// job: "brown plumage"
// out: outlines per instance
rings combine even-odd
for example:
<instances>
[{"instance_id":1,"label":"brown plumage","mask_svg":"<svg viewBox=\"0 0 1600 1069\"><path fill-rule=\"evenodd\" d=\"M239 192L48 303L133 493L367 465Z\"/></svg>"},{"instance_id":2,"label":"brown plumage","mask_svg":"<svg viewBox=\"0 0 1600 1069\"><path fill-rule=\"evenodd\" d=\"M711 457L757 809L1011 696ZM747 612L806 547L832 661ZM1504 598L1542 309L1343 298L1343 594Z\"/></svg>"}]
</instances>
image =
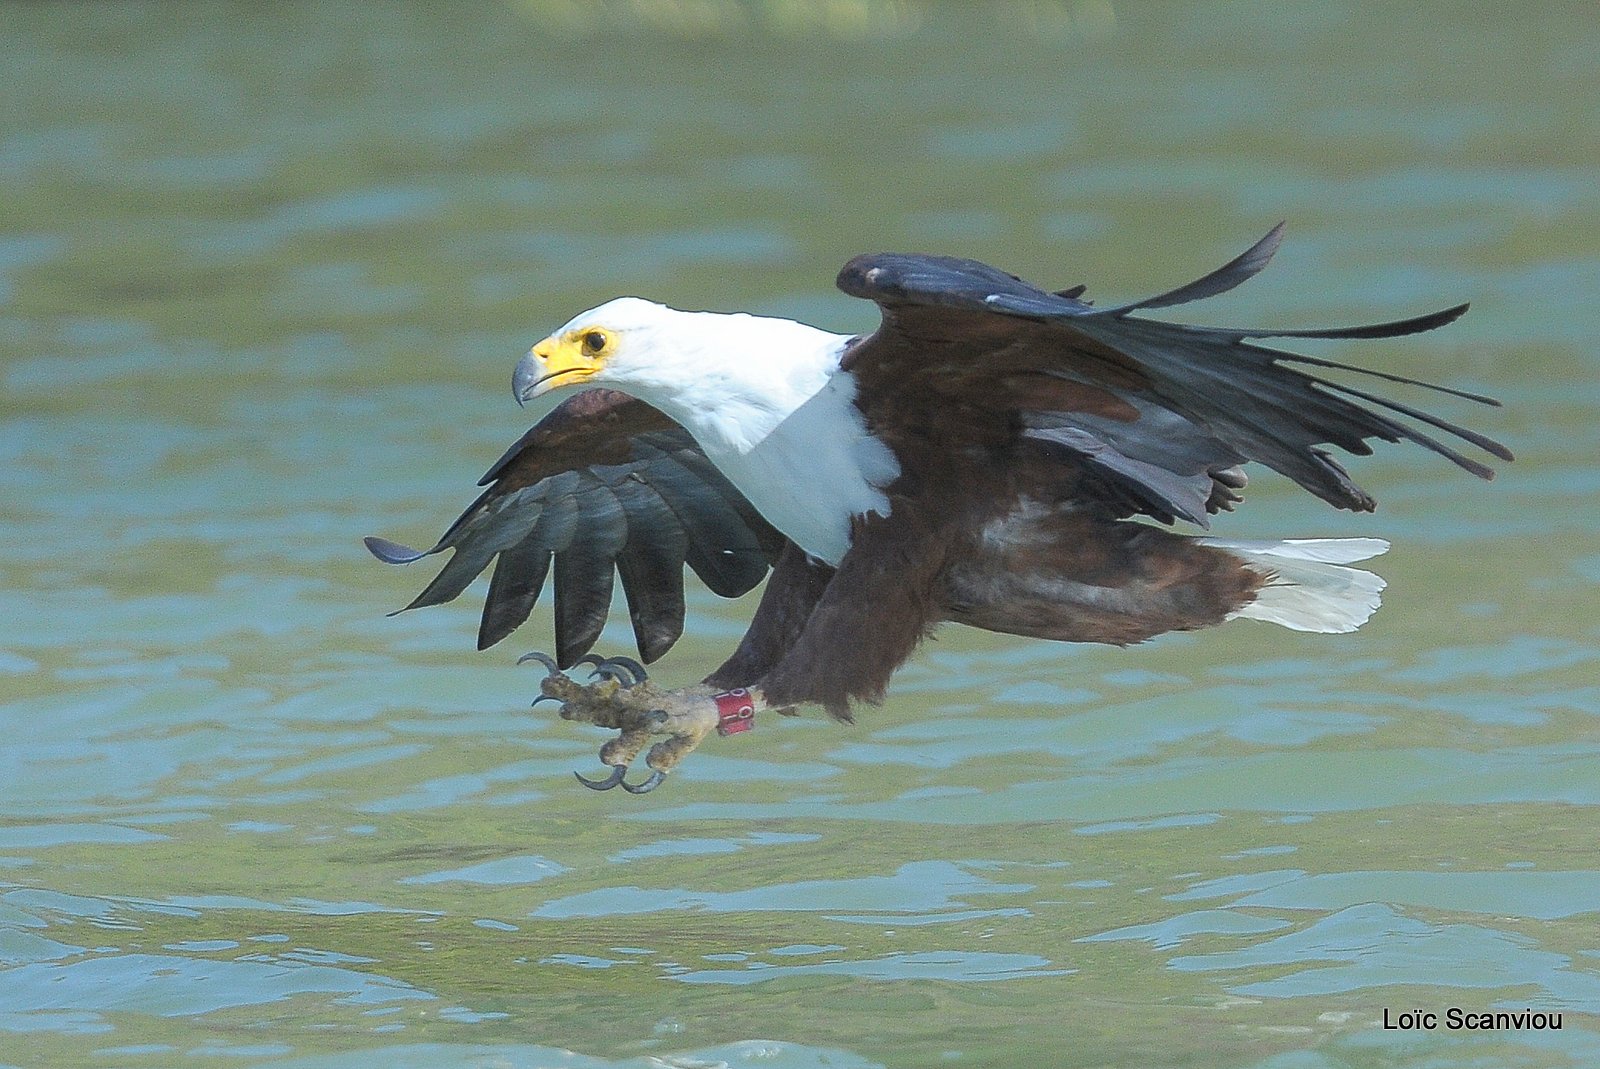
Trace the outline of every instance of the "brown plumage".
<instances>
[{"instance_id":1,"label":"brown plumage","mask_svg":"<svg viewBox=\"0 0 1600 1069\"><path fill-rule=\"evenodd\" d=\"M1466 306L1383 325L1315 331L1228 330L1175 324L1132 315L1221 293L1261 270L1278 244L1281 225L1240 257L1188 286L1134 304L1100 310L1080 299L1082 286L1049 293L976 261L891 254L857 257L839 273L840 288L881 306L879 330L840 345L836 362L867 431L893 453L899 473L880 487L887 506L851 518L848 550L832 565L809 555L767 522L712 458L716 452L650 404L606 389L577 392L525 435L484 477L489 487L428 553L454 549L454 557L409 608L451 599L498 557L484 612L479 648L494 644L526 619L553 563L559 663L568 667L594 645L610 603L613 566L621 575L641 656L648 663L663 654L682 630L684 564L724 597L745 593L775 568L749 630L730 658L706 679L717 688L758 686L774 707L813 702L848 720L852 702L881 700L891 674L938 623L952 621L1000 632L1074 642L1134 643L1163 632L1212 626L1255 605L1278 580L1252 553L1171 532L1150 523L1208 525L1208 517L1239 502L1247 461L1272 467L1336 507L1369 512L1375 505L1324 446L1366 455L1370 439L1416 442L1485 479L1492 471L1418 426L1434 428L1509 461L1504 445L1425 412L1300 370L1338 368L1401 383L1428 384L1262 346L1268 337L1377 338L1430 330L1457 318ZM383 539L367 540L375 555L393 563L423 556ZM519 397L559 374L543 372L519 371ZM1489 398L1428 386L1486 404Z\"/></svg>"}]
</instances>

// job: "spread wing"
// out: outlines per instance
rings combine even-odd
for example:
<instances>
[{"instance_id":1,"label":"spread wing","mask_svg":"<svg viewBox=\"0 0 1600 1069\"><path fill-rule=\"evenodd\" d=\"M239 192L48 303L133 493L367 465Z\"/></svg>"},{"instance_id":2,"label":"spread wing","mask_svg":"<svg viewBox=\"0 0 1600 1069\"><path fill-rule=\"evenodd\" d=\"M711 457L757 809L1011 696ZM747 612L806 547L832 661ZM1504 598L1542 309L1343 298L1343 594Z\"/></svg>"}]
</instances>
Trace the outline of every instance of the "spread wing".
<instances>
[{"instance_id":1,"label":"spread wing","mask_svg":"<svg viewBox=\"0 0 1600 1069\"><path fill-rule=\"evenodd\" d=\"M857 376L863 410L955 399L963 406L1003 411L1011 435L1075 458L1100 478L1105 507L1125 515L1136 512L1170 523L1177 517L1207 526L1206 513L1230 507L1243 480L1238 464L1259 460L1337 507L1370 512L1376 505L1323 446L1369 455L1368 439L1416 442L1484 479L1493 471L1423 428L1433 428L1508 461L1513 455L1498 442L1409 405L1301 370L1326 367L1422 387L1494 406L1491 398L1261 345L1257 339L1281 337L1384 338L1435 329L1459 317L1466 304L1414 318L1360 327L1296 331L1211 328L1166 322L1132 315L1221 294L1262 270L1282 236L1282 223L1239 257L1196 281L1158 296L1103 310L1078 299L1083 287L1051 293L974 260L883 253L856 257L839 274L840 289L879 303L884 317L879 330L847 351L843 365Z\"/></svg>"},{"instance_id":2,"label":"spread wing","mask_svg":"<svg viewBox=\"0 0 1600 1069\"><path fill-rule=\"evenodd\" d=\"M614 574L620 575L641 657L648 663L663 655L681 634L685 616L683 570L685 563L718 595L736 598L760 583L785 542L711 464L688 433L655 408L616 392L596 389L575 394L528 431L479 481L488 487L431 548L422 552L376 536L364 540L370 552L387 563L404 564L449 549L454 551L444 568L405 609L452 601L497 557L478 636L479 650L497 643L527 619L553 567L557 660L568 668L596 643L610 608Z\"/></svg>"}]
</instances>

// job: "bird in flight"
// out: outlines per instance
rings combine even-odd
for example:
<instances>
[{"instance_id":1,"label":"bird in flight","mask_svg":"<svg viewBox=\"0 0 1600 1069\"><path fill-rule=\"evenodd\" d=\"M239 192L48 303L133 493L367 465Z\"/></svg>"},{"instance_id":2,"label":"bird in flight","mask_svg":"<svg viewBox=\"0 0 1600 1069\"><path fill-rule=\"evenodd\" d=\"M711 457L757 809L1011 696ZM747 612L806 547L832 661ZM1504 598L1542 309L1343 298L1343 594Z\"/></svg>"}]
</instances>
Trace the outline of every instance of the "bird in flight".
<instances>
[{"instance_id":1,"label":"bird in flight","mask_svg":"<svg viewBox=\"0 0 1600 1069\"><path fill-rule=\"evenodd\" d=\"M1419 409L1318 374L1332 368L1494 405L1491 398L1261 344L1269 338L1378 339L1430 330L1455 320L1468 306L1370 326L1306 330L1228 329L1172 323L1140 314L1223 293L1262 270L1278 246L1283 224L1234 260L1188 285L1133 303L1097 308L1078 286L1050 293L979 261L927 255L867 254L849 261L836 279L842 291L877 303L882 320L872 334L842 336L782 318L677 310L631 296L577 315L521 358L512 377L516 400L545 413L479 481L485 490L426 552L373 536L365 544L378 559L398 565L452 549L452 557L407 609L450 601L493 562L477 647L495 645L528 618L548 578L554 590L555 654L528 654L547 669L539 699L560 703L562 717L617 730L599 754L611 774L586 786L649 792L708 735L749 731L758 712L816 704L846 722L857 704L880 702L893 673L943 621L1034 638L1122 645L1244 617L1311 632L1351 632L1376 610L1384 580L1350 565L1389 548L1377 537L1242 541L1169 531L1178 523L1209 529L1209 516L1240 503L1247 462L1266 465L1337 508L1371 512L1376 504L1325 447L1366 456L1372 440L1416 443L1486 480L1494 473L1457 443L1512 460L1502 443ZM685 564L718 596L737 597L767 581L749 629L730 656L698 686L666 691L648 680L644 666L665 654L683 632ZM619 575L640 658L593 655ZM647 746L648 776L631 783L624 775ZM582 684L564 672L583 663L594 670Z\"/></svg>"}]
</instances>

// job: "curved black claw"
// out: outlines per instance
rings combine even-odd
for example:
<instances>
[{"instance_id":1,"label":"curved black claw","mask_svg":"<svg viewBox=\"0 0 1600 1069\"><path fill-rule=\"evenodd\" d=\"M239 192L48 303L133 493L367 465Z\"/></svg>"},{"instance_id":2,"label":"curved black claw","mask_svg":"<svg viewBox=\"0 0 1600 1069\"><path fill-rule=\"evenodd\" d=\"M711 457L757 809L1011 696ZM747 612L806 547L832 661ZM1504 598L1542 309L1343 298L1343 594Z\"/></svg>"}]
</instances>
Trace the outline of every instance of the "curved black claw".
<instances>
[{"instance_id":1,"label":"curved black claw","mask_svg":"<svg viewBox=\"0 0 1600 1069\"><path fill-rule=\"evenodd\" d=\"M625 687L634 687L648 678L648 673L640 662L625 656L606 658L591 653L579 658L575 663L594 665L591 678L610 678Z\"/></svg>"},{"instance_id":2,"label":"curved black claw","mask_svg":"<svg viewBox=\"0 0 1600 1069\"><path fill-rule=\"evenodd\" d=\"M654 769L645 780L637 785L632 785L621 779L620 784L625 791L634 794L644 794L653 791L665 778L665 773Z\"/></svg>"},{"instance_id":3,"label":"curved black claw","mask_svg":"<svg viewBox=\"0 0 1600 1069\"><path fill-rule=\"evenodd\" d=\"M635 789L624 782L623 778L627 770L627 765L614 765L610 774L603 780L591 780L574 771L574 776L581 784L590 789L598 791L606 791L620 785L631 791ZM654 784L650 784L652 790Z\"/></svg>"},{"instance_id":4,"label":"curved black claw","mask_svg":"<svg viewBox=\"0 0 1600 1069\"><path fill-rule=\"evenodd\" d=\"M633 686L644 682L649 678L648 673L643 664L632 658L620 655L609 658L607 662L607 668L621 668L631 673Z\"/></svg>"},{"instance_id":5,"label":"curved black claw","mask_svg":"<svg viewBox=\"0 0 1600 1069\"><path fill-rule=\"evenodd\" d=\"M614 679L626 686L631 680L622 677L609 669L607 659L595 653L588 653L578 658L573 664L574 668L580 665L588 665L593 667L589 679L604 678Z\"/></svg>"},{"instance_id":6,"label":"curved black claw","mask_svg":"<svg viewBox=\"0 0 1600 1069\"><path fill-rule=\"evenodd\" d=\"M561 699L548 695L542 694L530 703L530 708L535 707L541 702L546 700L554 702L558 704L564 704Z\"/></svg>"},{"instance_id":7,"label":"curved black claw","mask_svg":"<svg viewBox=\"0 0 1600 1069\"><path fill-rule=\"evenodd\" d=\"M536 661L545 666L550 674L560 674L560 669L555 660L545 653L534 651L519 657L516 664L521 665L531 661Z\"/></svg>"}]
</instances>

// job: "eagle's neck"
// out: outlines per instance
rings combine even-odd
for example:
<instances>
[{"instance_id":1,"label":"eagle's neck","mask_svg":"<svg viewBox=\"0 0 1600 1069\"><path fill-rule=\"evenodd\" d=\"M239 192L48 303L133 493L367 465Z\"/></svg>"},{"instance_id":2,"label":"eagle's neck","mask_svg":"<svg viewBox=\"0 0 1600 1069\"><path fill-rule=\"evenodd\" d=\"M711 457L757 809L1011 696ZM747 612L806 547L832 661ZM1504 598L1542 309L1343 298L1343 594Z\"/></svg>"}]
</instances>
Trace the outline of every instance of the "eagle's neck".
<instances>
[{"instance_id":1,"label":"eagle's neck","mask_svg":"<svg viewBox=\"0 0 1600 1069\"><path fill-rule=\"evenodd\" d=\"M890 505L882 489L900 473L897 459L868 429L855 401L854 377L838 368L848 338L787 320L711 313L681 313L695 320L692 330L683 330L671 358L661 362L657 382L640 382L632 392L686 427L713 463L772 525L815 558L837 565L850 545L850 518L871 511L887 514Z\"/></svg>"}]
</instances>

